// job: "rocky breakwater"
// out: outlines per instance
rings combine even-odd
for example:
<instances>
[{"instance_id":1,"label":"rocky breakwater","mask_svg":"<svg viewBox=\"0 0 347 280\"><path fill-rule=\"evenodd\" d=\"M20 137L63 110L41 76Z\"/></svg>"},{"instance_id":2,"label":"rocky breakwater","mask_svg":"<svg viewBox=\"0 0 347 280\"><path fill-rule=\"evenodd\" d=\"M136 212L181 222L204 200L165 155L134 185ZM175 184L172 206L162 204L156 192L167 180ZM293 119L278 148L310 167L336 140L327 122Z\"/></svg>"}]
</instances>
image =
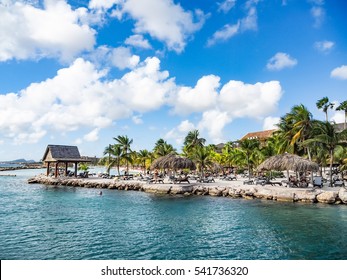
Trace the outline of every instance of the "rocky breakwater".
<instances>
[{"instance_id":1,"label":"rocky breakwater","mask_svg":"<svg viewBox=\"0 0 347 280\"><path fill-rule=\"evenodd\" d=\"M235 198L254 199L261 199L288 202L316 203L337 204L347 204L347 189L343 188L335 188L331 190L314 189L310 188L303 189L268 186L253 186L243 185L237 186L223 185L223 181L212 184L207 183L185 184L174 184L170 183L162 184L148 184L144 182L133 180L117 180L93 178L54 178L43 175L39 175L28 180L28 184L62 185L67 186L91 188L98 188L124 190L140 191L157 194L181 195L185 196L194 195L200 195L219 196Z\"/></svg>"}]
</instances>

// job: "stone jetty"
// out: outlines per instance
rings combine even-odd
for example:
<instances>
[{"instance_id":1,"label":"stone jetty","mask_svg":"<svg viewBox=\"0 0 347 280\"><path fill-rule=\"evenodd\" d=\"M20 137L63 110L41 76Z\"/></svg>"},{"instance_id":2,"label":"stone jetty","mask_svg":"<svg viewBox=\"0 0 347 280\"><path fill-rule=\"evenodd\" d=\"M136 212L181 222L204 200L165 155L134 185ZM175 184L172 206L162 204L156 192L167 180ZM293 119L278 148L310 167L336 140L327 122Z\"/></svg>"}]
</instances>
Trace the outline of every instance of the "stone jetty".
<instances>
[{"instance_id":1,"label":"stone jetty","mask_svg":"<svg viewBox=\"0 0 347 280\"><path fill-rule=\"evenodd\" d=\"M57 186L66 186L90 188L103 189L112 189L130 191L140 191L150 193L158 194L181 195L185 196L194 195L200 195L219 196L235 198L254 199L260 199L289 202L315 203L336 204L347 204L347 188L332 188L328 190L308 188L289 188L281 186L242 185L235 182L231 185L224 181L220 181L213 183L202 183L180 184L167 183L163 184L149 184L143 181L131 180L121 180L94 178L76 178L62 177L54 178L43 175L38 175L28 180L28 184L41 184Z\"/></svg>"}]
</instances>

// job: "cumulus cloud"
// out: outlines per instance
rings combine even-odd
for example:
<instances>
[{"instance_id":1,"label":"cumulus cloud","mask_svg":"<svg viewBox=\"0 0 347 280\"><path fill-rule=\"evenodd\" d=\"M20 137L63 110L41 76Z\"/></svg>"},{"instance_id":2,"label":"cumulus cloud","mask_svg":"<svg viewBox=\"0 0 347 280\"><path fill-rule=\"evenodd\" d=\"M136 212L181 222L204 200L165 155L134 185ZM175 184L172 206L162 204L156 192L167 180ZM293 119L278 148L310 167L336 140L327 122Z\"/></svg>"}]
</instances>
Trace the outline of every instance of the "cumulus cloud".
<instances>
[{"instance_id":1,"label":"cumulus cloud","mask_svg":"<svg viewBox=\"0 0 347 280\"><path fill-rule=\"evenodd\" d=\"M332 70L330 76L333 78L344 80L347 80L347 65L343 65L341 66L336 68Z\"/></svg>"},{"instance_id":2,"label":"cumulus cloud","mask_svg":"<svg viewBox=\"0 0 347 280\"><path fill-rule=\"evenodd\" d=\"M263 130L269 130L276 129L279 127L275 126L280 122L280 118L278 117L273 117L269 116L265 118L264 117L263 126Z\"/></svg>"},{"instance_id":3,"label":"cumulus cloud","mask_svg":"<svg viewBox=\"0 0 347 280\"><path fill-rule=\"evenodd\" d=\"M85 17L88 12L86 8L79 8L74 10L64 1L45 0L42 8L36 7L27 3L15 1L5 5L0 5L0 61L5 61L13 59L23 60L26 59L39 59L43 57L57 57L63 61L69 61L82 52L87 50L92 50L95 43L95 36L96 32L86 24L82 23L81 19Z\"/></svg>"},{"instance_id":4,"label":"cumulus cloud","mask_svg":"<svg viewBox=\"0 0 347 280\"><path fill-rule=\"evenodd\" d=\"M256 118L267 116L277 108L277 105L282 95L282 90L279 81L272 81L264 83L246 84L241 81L230 81L222 87L218 101L220 108L225 111L233 118L249 117Z\"/></svg>"},{"instance_id":5,"label":"cumulus cloud","mask_svg":"<svg viewBox=\"0 0 347 280\"><path fill-rule=\"evenodd\" d=\"M248 30L257 30L257 15L256 4L259 2L256 0L250 0L246 2L247 15L244 18L240 19L234 24L228 24L224 25L221 29L217 30L207 42L207 46L211 46L219 42L222 42L227 40L241 32L244 32Z\"/></svg>"},{"instance_id":6,"label":"cumulus cloud","mask_svg":"<svg viewBox=\"0 0 347 280\"><path fill-rule=\"evenodd\" d=\"M207 76L200 79L198 83L203 79L204 87L209 87L212 94L208 97L210 106L207 106L207 103L200 103L200 111L196 105L203 94L197 90L198 86L184 92L188 93L187 100L190 100L190 102L183 103L179 98L180 91L178 91L176 101L176 106L179 107L183 105L184 111L176 110L176 113L200 112L202 115L196 126L202 132L206 132L213 143L224 142L223 131L225 126L237 118L250 118L261 119L267 116L276 110L279 101L282 95L282 90L279 81L272 81L264 83L246 84L241 81L230 81L223 86L218 92L219 78L214 76ZM178 129L174 127L167 135L167 137L182 139L182 135L178 133ZM187 106L191 103L191 109Z\"/></svg>"},{"instance_id":7,"label":"cumulus cloud","mask_svg":"<svg viewBox=\"0 0 347 280\"><path fill-rule=\"evenodd\" d=\"M201 132L207 131L208 135L213 143L216 143L225 142L225 140L223 136L223 130L226 124L230 123L232 119L231 118L230 113L226 111L221 111L217 109L213 109L215 110L210 110L203 113L202 118L198 125L199 130L203 131Z\"/></svg>"},{"instance_id":8,"label":"cumulus cloud","mask_svg":"<svg viewBox=\"0 0 347 280\"><path fill-rule=\"evenodd\" d=\"M180 87L177 93L172 101L173 108L175 113L182 114L189 114L195 112L201 112L210 109L216 105L217 97L217 89L219 85L220 78L213 75L208 75L210 76L205 76L198 80L197 84L194 88L188 87Z\"/></svg>"},{"instance_id":9,"label":"cumulus cloud","mask_svg":"<svg viewBox=\"0 0 347 280\"><path fill-rule=\"evenodd\" d=\"M326 41L319 41L314 43L314 48L323 53L327 53L331 51L331 50L334 46L335 44L334 42L325 40Z\"/></svg>"},{"instance_id":10,"label":"cumulus cloud","mask_svg":"<svg viewBox=\"0 0 347 280\"><path fill-rule=\"evenodd\" d=\"M279 82L273 81L264 83L246 84L241 81L229 81L220 88L220 77L213 75L204 76L199 79L194 87L177 85L166 70L160 70L160 59L153 57L138 63L134 69L130 70L120 78L110 80L108 71L98 69L94 64L81 58L76 59L70 66L59 70L55 76L39 83L33 83L26 88L17 93L9 93L0 95L0 131L4 138L11 138L17 143L36 142L46 135L50 137L56 134L67 133L81 129L91 131L75 141L96 141L101 130L109 126L115 121L121 119L132 119L137 124L141 123L142 114L165 107L171 109L172 113L180 115L196 115L196 125L187 120L182 122L178 127L172 129L165 137L175 138L179 143L185 137L187 132L195 128L207 132L212 142L219 142L223 140L223 128L234 119L246 117L261 119L275 111L282 92Z\"/></svg>"},{"instance_id":11,"label":"cumulus cloud","mask_svg":"<svg viewBox=\"0 0 347 280\"><path fill-rule=\"evenodd\" d=\"M278 52L271 58L269 60L266 66L268 70L274 71L278 71L283 69L285 68L289 68L294 67L298 63L296 59L293 58L288 54L280 52Z\"/></svg>"},{"instance_id":12,"label":"cumulus cloud","mask_svg":"<svg viewBox=\"0 0 347 280\"><path fill-rule=\"evenodd\" d=\"M117 10L113 14L119 18L120 18L125 14L135 20L134 32L138 34L148 34L152 37L160 41L165 43L168 49L181 53L185 47L186 42L191 36L203 26L206 16L201 10L195 10L194 13L190 11L185 11L179 4L175 4L172 0L125 0L123 1L112 1L113 3L117 3Z\"/></svg>"},{"instance_id":13,"label":"cumulus cloud","mask_svg":"<svg viewBox=\"0 0 347 280\"><path fill-rule=\"evenodd\" d=\"M113 48L110 54L111 56L111 61L113 65L122 70L126 68L128 68L132 69L136 67L140 60L139 56L135 55L132 55L130 50L127 48L123 47Z\"/></svg>"},{"instance_id":14,"label":"cumulus cloud","mask_svg":"<svg viewBox=\"0 0 347 280\"><path fill-rule=\"evenodd\" d=\"M173 86L173 82L168 78L168 73L160 71L158 58L149 58L132 71L125 74L122 78L109 81L105 80L107 71L100 71L91 63L79 58L69 67L59 70L56 76L39 83L34 83L18 93L11 93L0 95L0 131L7 137L16 139L20 142L36 142L47 133L74 131L82 127L90 127L94 129L85 140L96 139L99 130L112 124L114 120L130 117L135 112L145 112L162 106L168 93Z\"/></svg>"},{"instance_id":15,"label":"cumulus cloud","mask_svg":"<svg viewBox=\"0 0 347 280\"><path fill-rule=\"evenodd\" d=\"M333 111L333 114L331 118L330 119L336 123L344 123L345 119L345 113L342 111Z\"/></svg>"},{"instance_id":16,"label":"cumulus cloud","mask_svg":"<svg viewBox=\"0 0 347 280\"><path fill-rule=\"evenodd\" d=\"M132 54L130 49L125 47L112 48L104 45L103 46L99 46L96 50L87 56L92 62L100 67L104 67L106 66L111 67L116 67L121 70L123 70L127 68L132 69L136 67L140 61L140 57Z\"/></svg>"},{"instance_id":17,"label":"cumulus cloud","mask_svg":"<svg viewBox=\"0 0 347 280\"><path fill-rule=\"evenodd\" d=\"M99 128L96 128L94 129L88 133L89 134L84 135L83 139L86 141L90 142L94 142L98 140L99 138L98 134L99 132Z\"/></svg>"},{"instance_id":18,"label":"cumulus cloud","mask_svg":"<svg viewBox=\"0 0 347 280\"><path fill-rule=\"evenodd\" d=\"M129 37L125 40L125 44L140 48L147 49L151 49L151 46L147 39L144 39L143 35L137 34L136 34Z\"/></svg>"},{"instance_id":19,"label":"cumulus cloud","mask_svg":"<svg viewBox=\"0 0 347 280\"><path fill-rule=\"evenodd\" d=\"M226 0L221 3L217 3L218 7L218 11L221 12L227 13L235 6L236 2L236 0Z\"/></svg>"},{"instance_id":20,"label":"cumulus cloud","mask_svg":"<svg viewBox=\"0 0 347 280\"><path fill-rule=\"evenodd\" d=\"M164 139L168 140L172 139L175 140L176 144L179 145L183 144L184 140L184 139L188 133L189 132L195 129L196 129L195 125L188 120L184 120L176 127L172 129L168 132L165 134Z\"/></svg>"}]
</instances>

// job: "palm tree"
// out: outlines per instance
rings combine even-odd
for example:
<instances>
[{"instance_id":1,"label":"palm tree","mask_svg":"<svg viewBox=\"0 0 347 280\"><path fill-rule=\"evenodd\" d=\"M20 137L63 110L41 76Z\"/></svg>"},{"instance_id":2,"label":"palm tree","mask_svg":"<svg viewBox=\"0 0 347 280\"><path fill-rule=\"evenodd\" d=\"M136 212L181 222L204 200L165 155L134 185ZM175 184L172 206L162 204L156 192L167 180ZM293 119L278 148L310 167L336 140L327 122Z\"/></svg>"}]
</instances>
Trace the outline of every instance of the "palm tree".
<instances>
[{"instance_id":1,"label":"palm tree","mask_svg":"<svg viewBox=\"0 0 347 280\"><path fill-rule=\"evenodd\" d=\"M344 125L344 129L346 129L346 125L347 113L347 100L345 101L344 101L335 109L338 111L344 111L345 113Z\"/></svg>"},{"instance_id":2,"label":"palm tree","mask_svg":"<svg viewBox=\"0 0 347 280\"><path fill-rule=\"evenodd\" d=\"M239 142L240 151L242 152L247 162L249 181L251 177L251 159L252 155L253 155L259 151L260 145L260 144L259 140L255 139L246 139Z\"/></svg>"},{"instance_id":3,"label":"palm tree","mask_svg":"<svg viewBox=\"0 0 347 280\"><path fill-rule=\"evenodd\" d=\"M288 122L292 124L292 128L290 132L290 134L292 138L290 144L291 145L297 144L300 146L305 140L309 138L311 133L312 127L312 115L309 111L304 105L300 104L300 105L293 106L290 112L286 116ZM311 156L309 147L307 146L307 151L308 157L311 161Z\"/></svg>"},{"instance_id":4,"label":"palm tree","mask_svg":"<svg viewBox=\"0 0 347 280\"><path fill-rule=\"evenodd\" d=\"M316 102L316 105L318 109L322 109L326 116L326 121L328 121L328 109L332 109L334 105L334 104L330 102L328 97L324 97L320 99Z\"/></svg>"},{"instance_id":5,"label":"palm tree","mask_svg":"<svg viewBox=\"0 0 347 280\"><path fill-rule=\"evenodd\" d=\"M187 135L184 140L184 146L186 146L188 151L190 151L197 147L203 147L206 141L207 140L203 138L199 138L199 131L197 130L191 130Z\"/></svg>"},{"instance_id":6,"label":"palm tree","mask_svg":"<svg viewBox=\"0 0 347 280\"><path fill-rule=\"evenodd\" d=\"M287 117L287 115L284 116L280 118L280 122L277 124L278 130L274 132L273 136L275 142L277 142L276 147L276 152L279 154L286 152L288 152L296 154L298 149L298 146L295 142L292 146L291 143L293 136L293 129L292 131L293 125L289 121Z\"/></svg>"},{"instance_id":7,"label":"palm tree","mask_svg":"<svg viewBox=\"0 0 347 280\"><path fill-rule=\"evenodd\" d=\"M314 126L314 137L305 141L306 144L313 143L319 143L327 150L329 154L330 164L330 186L332 186L332 167L334 160L334 151L339 147L347 145L346 138L347 140L347 131L346 129L341 132L337 132L335 126L328 122L315 121Z\"/></svg>"},{"instance_id":8,"label":"palm tree","mask_svg":"<svg viewBox=\"0 0 347 280\"><path fill-rule=\"evenodd\" d=\"M141 163L145 174L146 170L146 162L149 158L150 160L150 155L149 151L145 149L146 150L140 150L137 154L137 158Z\"/></svg>"},{"instance_id":9,"label":"palm tree","mask_svg":"<svg viewBox=\"0 0 347 280\"><path fill-rule=\"evenodd\" d=\"M169 144L161 138L155 143L155 147L153 149L153 153L158 157L164 156L176 151L171 144Z\"/></svg>"},{"instance_id":10,"label":"palm tree","mask_svg":"<svg viewBox=\"0 0 347 280\"><path fill-rule=\"evenodd\" d=\"M209 150L205 147L198 146L195 150L194 148L193 154L192 156L194 161L198 167L198 169L200 172L202 177L204 177L204 172L205 168L211 166L212 164L211 154Z\"/></svg>"},{"instance_id":11,"label":"palm tree","mask_svg":"<svg viewBox=\"0 0 347 280\"><path fill-rule=\"evenodd\" d=\"M129 162L130 164L132 160L130 154L132 152L130 147L133 142L133 139L129 139L128 136L119 136L116 138L112 138L117 141L117 142L120 146L122 150L122 157L125 159L126 163L126 168L127 174L129 171Z\"/></svg>"},{"instance_id":12,"label":"palm tree","mask_svg":"<svg viewBox=\"0 0 347 280\"><path fill-rule=\"evenodd\" d=\"M103 161L106 165L107 169L107 173L110 174L110 170L114 165L115 167L116 165L118 174L120 174L120 164L122 157L122 149L120 145L114 144L115 145L110 145L106 147L104 151L104 155L108 155L103 158Z\"/></svg>"}]
</instances>

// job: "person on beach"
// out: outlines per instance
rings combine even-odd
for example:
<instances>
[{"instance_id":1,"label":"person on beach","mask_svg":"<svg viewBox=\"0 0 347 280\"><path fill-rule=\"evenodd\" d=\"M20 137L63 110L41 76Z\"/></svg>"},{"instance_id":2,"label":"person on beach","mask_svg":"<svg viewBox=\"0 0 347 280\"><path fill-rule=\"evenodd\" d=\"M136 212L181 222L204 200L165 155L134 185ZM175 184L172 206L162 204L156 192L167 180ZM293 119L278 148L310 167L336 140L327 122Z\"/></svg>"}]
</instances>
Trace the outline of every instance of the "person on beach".
<instances>
[{"instance_id":1,"label":"person on beach","mask_svg":"<svg viewBox=\"0 0 347 280\"><path fill-rule=\"evenodd\" d=\"M156 182L158 181L158 177L159 173L157 169L155 169L154 174L154 178L153 176L154 182Z\"/></svg>"}]
</instances>

